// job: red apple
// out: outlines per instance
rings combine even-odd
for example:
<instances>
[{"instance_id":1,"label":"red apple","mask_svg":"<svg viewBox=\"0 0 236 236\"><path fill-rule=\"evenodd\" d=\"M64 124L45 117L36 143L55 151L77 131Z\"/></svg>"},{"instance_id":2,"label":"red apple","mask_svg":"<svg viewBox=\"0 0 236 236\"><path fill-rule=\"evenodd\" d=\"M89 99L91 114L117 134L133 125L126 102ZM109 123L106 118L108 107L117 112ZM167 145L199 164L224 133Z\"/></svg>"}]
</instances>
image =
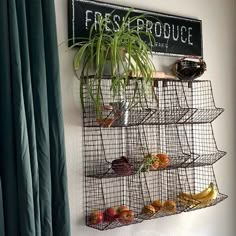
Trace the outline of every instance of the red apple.
<instances>
[{"instance_id":1,"label":"red apple","mask_svg":"<svg viewBox=\"0 0 236 236\"><path fill-rule=\"evenodd\" d=\"M115 207L110 207L106 209L104 213L104 220L108 222L112 222L113 221L118 217L117 210Z\"/></svg>"},{"instance_id":2,"label":"red apple","mask_svg":"<svg viewBox=\"0 0 236 236\"><path fill-rule=\"evenodd\" d=\"M104 219L103 212L98 210L96 211L94 211L90 214L89 219L90 224L95 225L102 223Z\"/></svg>"},{"instance_id":3,"label":"red apple","mask_svg":"<svg viewBox=\"0 0 236 236\"><path fill-rule=\"evenodd\" d=\"M134 218L134 212L131 210L126 210L122 211L119 215L119 218L118 219L120 223L124 224L128 224L132 222Z\"/></svg>"},{"instance_id":4,"label":"red apple","mask_svg":"<svg viewBox=\"0 0 236 236\"><path fill-rule=\"evenodd\" d=\"M129 207L125 205L122 205L118 207L117 210L117 214L119 214L123 211L128 211L129 209Z\"/></svg>"}]
</instances>

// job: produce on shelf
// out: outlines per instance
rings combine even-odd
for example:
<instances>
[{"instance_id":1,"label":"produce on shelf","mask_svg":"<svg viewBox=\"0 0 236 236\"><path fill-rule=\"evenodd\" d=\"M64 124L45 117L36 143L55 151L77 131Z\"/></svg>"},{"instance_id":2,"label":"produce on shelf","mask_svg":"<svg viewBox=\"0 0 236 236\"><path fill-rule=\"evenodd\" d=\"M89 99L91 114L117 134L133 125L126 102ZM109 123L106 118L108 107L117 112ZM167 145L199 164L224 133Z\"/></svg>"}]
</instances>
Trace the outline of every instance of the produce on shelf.
<instances>
[{"instance_id":1,"label":"produce on shelf","mask_svg":"<svg viewBox=\"0 0 236 236\"><path fill-rule=\"evenodd\" d=\"M134 168L133 166L125 156L123 156L118 159L112 161L112 165L111 167L116 174L120 176L125 176L130 175L134 173Z\"/></svg>"},{"instance_id":2,"label":"produce on shelf","mask_svg":"<svg viewBox=\"0 0 236 236\"><path fill-rule=\"evenodd\" d=\"M139 169L139 171L146 171L153 170L157 170L157 169L159 165L159 159L154 156L156 155L151 154L147 154L149 155L144 156L144 159L142 164Z\"/></svg>"},{"instance_id":3,"label":"produce on shelf","mask_svg":"<svg viewBox=\"0 0 236 236\"><path fill-rule=\"evenodd\" d=\"M154 200L151 205L154 207L156 212L160 211L162 209L163 205L161 201L159 200Z\"/></svg>"},{"instance_id":4,"label":"produce on shelf","mask_svg":"<svg viewBox=\"0 0 236 236\"><path fill-rule=\"evenodd\" d=\"M117 208L115 207L111 207L107 208L104 212L104 221L109 222L111 222L115 220L118 216Z\"/></svg>"},{"instance_id":5,"label":"produce on shelf","mask_svg":"<svg viewBox=\"0 0 236 236\"><path fill-rule=\"evenodd\" d=\"M120 212L118 217L118 221L122 224L127 224L131 223L134 219L134 212L131 210L124 210Z\"/></svg>"},{"instance_id":6,"label":"produce on shelf","mask_svg":"<svg viewBox=\"0 0 236 236\"><path fill-rule=\"evenodd\" d=\"M150 205L147 205L143 207L142 212L144 214L151 217L152 216L156 213L154 206Z\"/></svg>"},{"instance_id":7,"label":"produce on shelf","mask_svg":"<svg viewBox=\"0 0 236 236\"><path fill-rule=\"evenodd\" d=\"M175 201L171 200L168 200L164 202L162 210L166 213L175 213L177 209L177 207Z\"/></svg>"},{"instance_id":8,"label":"produce on shelf","mask_svg":"<svg viewBox=\"0 0 236 236\"><path fill-rule=\"evenodd\" d=\"M127 224L132 222L134 218L134 212L131 210L130 210L128 206L124 205L121 205L117 207L110 207L106 209L103 213L103 219L101 222L97 223L93 223L90 220L91 224L98 224L104 222L102 221L107 222L110 223L116 220L117 220L122 224ZM100 211L99 216L101 216L102 211L101 213ZM95 218L94 215L93 218ZM96 217L96 214L95 215Z\"/></svg>"},{"instance_id":9,"label":"produce on shelf","mask_svg":"<svg viewBox=\"0 0 236 236\"><path fill-rule=\"evenodd\" d=\"M116 208L118 209L116 209L117 211L118 216L122 211L129 210L129 207L125 205L122 205Z\"/></svg>"},{"instance_id":10,"label":"produce on shelf","mask_svg":"<svg viewBox=\"0 0 236 236\"><path fill-rule=\"evenodd\" d=\"M169 164L170 161L168 155L163 153L160 153L155 155L156 157L157 159L158 157L159 163L159 168L166 168Z\"/></svg>"},{"instance_id":11,"label":"produce on shelf","mask_svg":"<svg viewBox=\"0 0 236 236\"><path fill-rule=\"evenodd\" d=\"M89 219L89 221L91 225L95 225L103 223L104 219L104 216L102 211L98 210L94 211L90 214Z\"/></svg>"},{"instance_id":12,"label":"produce on shelf","mask_svg":"<svg viewBox=\"0 0 236 236\"><path fill-rule=\"evenodd\" d=\"M139 171L143 171L156 170L160 168L166 168L169 164L169 158L167 154L161 153L157 153L159 154L147 154L144 158L143 162L139 169Z\"/></svg>"},{"instance_id":13,"label":"produce on shelf","mask_svg":"<svg viewBox=\"0 0 236 236\"><path fill-rule=\"evenodd\" d=\"M180 193L178 197L181 204L191 208L198 208L207 206L211 203L217 198L218 192L216 186L212 183L210 183L209 186L202 191L196 194L184 193Z\"/></svg>"}]
</instances>

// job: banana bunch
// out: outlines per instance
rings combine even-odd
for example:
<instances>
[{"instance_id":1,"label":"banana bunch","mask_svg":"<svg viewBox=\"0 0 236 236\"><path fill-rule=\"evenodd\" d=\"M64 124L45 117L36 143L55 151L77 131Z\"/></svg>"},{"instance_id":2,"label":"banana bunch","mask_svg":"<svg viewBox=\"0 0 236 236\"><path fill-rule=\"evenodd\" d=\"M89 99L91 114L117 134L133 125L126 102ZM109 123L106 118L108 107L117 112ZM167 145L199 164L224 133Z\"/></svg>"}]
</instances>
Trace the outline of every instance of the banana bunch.
<instances>
[{"instance_id":1,"label":"banana bunch","mask_svg":"<svg viewBox=\"0 0 236 236\"><path fill-rule=\"evenodd\" d=\"M208 206L211 203L217 198L218 191L213 183L210 183L209 186L202 191L196 194L183 193L183 192L178 195L178 198L181 204L191 208L200 208Z\"/></svg>"}]
</instances>

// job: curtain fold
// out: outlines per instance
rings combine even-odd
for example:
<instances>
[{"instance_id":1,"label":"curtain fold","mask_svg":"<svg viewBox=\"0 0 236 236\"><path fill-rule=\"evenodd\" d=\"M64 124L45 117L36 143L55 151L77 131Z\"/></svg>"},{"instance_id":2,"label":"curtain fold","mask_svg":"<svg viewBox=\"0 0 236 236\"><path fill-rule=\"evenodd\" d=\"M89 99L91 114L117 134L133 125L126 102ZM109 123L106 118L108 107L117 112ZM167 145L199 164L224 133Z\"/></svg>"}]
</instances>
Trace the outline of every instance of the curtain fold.
<instances>
[{"instance_id":1,"label":"curtain fold","mask_svg":"<svg viewBox=\"0 0 236 236\"><path fill-rule=\"evenodd\" d=\"M0 235L3 235L1 236L5 235L4 230L5 232L4 227L4 220L3 209L2 194L1 179L0 177Z\"/></svg>"},{"instance_id":2,"label":"curtain fold","mask_svg":"<svg viewBox=\"0 0 236 236\"><path fill-rule=\"evenodd\" d=\"M0 20L1 24L0 31L0 56L1 60L0 69L0 153L0 161L2 188L3 207L5 228L5 234L11 236L18 235L19 229L18 201L16 199L17 195L17 178L15 152L14 142L15 142L14 136L13 117L13 111L12 107L13 103L12 98L12 88L10 58L9 28L8 13L9 12L8 5L8 0L2 0L0 3Z\"/></svg>"},{"instance_id":3,"label":"curtain fold","mask_svg":"<svg viewBox=\"0 0 236 236\"><path fill-rule=\"evenodd\" d=\"M62 112L57 44L54 0L0 0L0 20L1 24L0 31L0 58L4 59L0 66L0 170L2 182L2 189L5 235L14 236L70 236L69 212L64 137Z\"/></svg>"}]
</instances>

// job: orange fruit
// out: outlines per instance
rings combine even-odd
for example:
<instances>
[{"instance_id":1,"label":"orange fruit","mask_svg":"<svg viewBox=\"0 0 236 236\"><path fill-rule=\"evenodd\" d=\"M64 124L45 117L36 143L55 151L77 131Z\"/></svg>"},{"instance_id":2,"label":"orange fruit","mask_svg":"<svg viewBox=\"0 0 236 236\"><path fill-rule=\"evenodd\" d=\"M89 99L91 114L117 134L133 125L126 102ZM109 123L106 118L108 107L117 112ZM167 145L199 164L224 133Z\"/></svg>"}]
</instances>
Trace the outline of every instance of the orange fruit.
<instances>
[{"instance_id":1,"label":"orange fruit","mask_svg":"<svg viewBox=\"0 0 236 236\"><path fill-rule=\"evenodd\" d=\"M163 205L160 200L157 200L153 201L151 205L154 207L156 212L158 212L160 210L162 210L160 209L164 206Z\"/></svg>"},{"instance_id":2,"label":"orange fruit","mask_svg":"<svg viewBox=\"0 0 236 236\"><path fill-rule=\"evenodd\" d=\"M166 200L168 201L164 202L163 207L163 211L167 213L175 213L177 209L176 203L175 202L171 200Z\"/></svg>"}]
</instances>

